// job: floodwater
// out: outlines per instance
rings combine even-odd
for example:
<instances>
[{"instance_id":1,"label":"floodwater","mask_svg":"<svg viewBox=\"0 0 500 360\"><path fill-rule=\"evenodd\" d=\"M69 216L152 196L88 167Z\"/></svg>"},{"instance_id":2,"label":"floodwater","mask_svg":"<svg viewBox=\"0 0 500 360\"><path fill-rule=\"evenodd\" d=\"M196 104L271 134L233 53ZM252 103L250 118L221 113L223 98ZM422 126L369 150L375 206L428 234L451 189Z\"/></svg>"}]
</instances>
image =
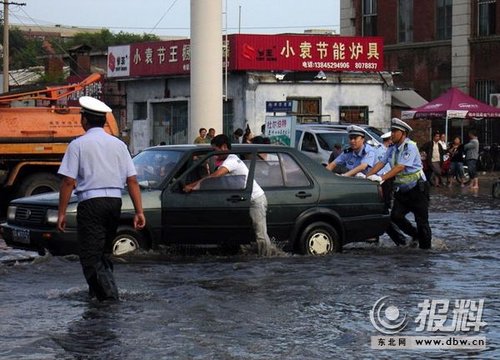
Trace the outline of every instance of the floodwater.
<instances>
[{"instance_id":1,"label":"floodwater","mask_svg":"<svg viewBox=\"0 0 500 360\"><path fill-rule=\"evenodd\" d=\"M39 257L32 253L13 250L0 250L0 359L316 359L443 358L500 359L500 209L500 200L491 198L486 186L477 193L460 189L433 189L430 218L433 232L433 249L429 251L395 247L385 235L378 244L357 244L345 248L343 253L320 258L297 256L262 258L249 254L231 255L176 255L158 252L138 254L115 263L115 274L121 297L120 303L98 303L87 300L87 291L78 261L75 257ZM394 349L371 349L370 337L381 335L370 322L370 312L379 298L387 296L401 313L411 320L398 336L426 335L479 335L486 338L486 347L480 350ZM453 305L456 300L484 301L482 319L487 325L474 332L418 332L416 319L421 309L416 305L426 300L449 300L448 322L453 316Z\"/></svg>"}]
</instances>

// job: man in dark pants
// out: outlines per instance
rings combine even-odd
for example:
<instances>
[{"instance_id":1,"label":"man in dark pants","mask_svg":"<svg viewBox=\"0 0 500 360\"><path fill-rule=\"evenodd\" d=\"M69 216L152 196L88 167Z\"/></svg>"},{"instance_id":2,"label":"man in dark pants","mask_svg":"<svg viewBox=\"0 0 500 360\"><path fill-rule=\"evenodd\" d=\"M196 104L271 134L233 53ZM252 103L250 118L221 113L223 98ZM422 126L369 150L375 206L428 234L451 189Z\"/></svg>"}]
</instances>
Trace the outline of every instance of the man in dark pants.
<instances>
[{"instance_id":1,"label":"man in dark pants","mask_svg":"<svg viewBox=\"0 0 500 360\"><path fill-rule=\"evenodd\" d=\"M404 232L413 238L418 240L420 249L427 249L431 248L431 243L432 235L428 220L429 192L429 187L422 169L422 164L419 151L415 143L407 137L408 133L412 129L409 125L397 118L393 118L391 122L391 138L394 145L390 146L383 159L376 163L367 175L367 178L374 181L384 181L390 179L394 179L394 202L391 214L391 220ZM391 170L382 176L374 175L389 162L391 163ZM410 211L414 214L417 227L416 229L409 220L405 217Z\"/></svg>"},{"instance_id":2,"label":"man in dark pants","mask_svg":"<svg viewBox=\"0 0 500 360\"><path fill-rule=\"evenodd\" d=\"M136 177L136 171L126 145L119 139L106 133L103 128L106 120L106 113L111 112L110 108L102 102L94 98L84 96L79 99L82 110L81 123L86 133L69 144L58 172L63 176L60 189L58 217L58 230L64 231L66 223L66 210L73 188L78 198L77 219L77 234L80 250L80 263L89 287L89 294L101 300L118 300L118 292L112 271L112 264L106 254L111 241L115 235L120 218L121 206L121 194L126 182L135 209L134 224L135 229L142 229L145 224L140 190Z\"/></svg>"}]
</instances>

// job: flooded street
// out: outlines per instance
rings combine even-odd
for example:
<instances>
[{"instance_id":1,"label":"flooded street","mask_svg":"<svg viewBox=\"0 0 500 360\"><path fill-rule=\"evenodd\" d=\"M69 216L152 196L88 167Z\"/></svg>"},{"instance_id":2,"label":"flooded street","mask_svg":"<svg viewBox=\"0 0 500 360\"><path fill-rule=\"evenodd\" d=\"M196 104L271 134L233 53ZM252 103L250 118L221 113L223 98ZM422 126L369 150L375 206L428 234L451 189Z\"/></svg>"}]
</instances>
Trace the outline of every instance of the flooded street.
<instances>
[{"instance_id":1,"label":"flooded street","mask_svg":"<svg viewBox=\"0 0 500 360\"><path fill-rule=\"evenodd\" d=\"M86 284L76 257L39 257L34 254L6 249L0 251L0 359L323 359L418 358L489 359L500 358L500 199L493 199L486 183L478 193L458 188L432 189L430 221L433 232L433 249L429 251L395 247L387 236L383 236L378 244L354 244L345 248L343 253L320 258L297 256L262 258L252 255L226 256L222 255L186 256L146 253L115 262L115 274L122 301L116 304L96 303L88 300ZM371 349L370 337L380 335L370 320L370 312L377 300L387 295L410 320L400 335L485 336L486 348L482 350ZM449 300L448 322L452 319L455 300L485 300L482 321L488 323L477 332L418 332L416 319L421 311L417 305L425 300Z\"/></svg>"}]
</instances>

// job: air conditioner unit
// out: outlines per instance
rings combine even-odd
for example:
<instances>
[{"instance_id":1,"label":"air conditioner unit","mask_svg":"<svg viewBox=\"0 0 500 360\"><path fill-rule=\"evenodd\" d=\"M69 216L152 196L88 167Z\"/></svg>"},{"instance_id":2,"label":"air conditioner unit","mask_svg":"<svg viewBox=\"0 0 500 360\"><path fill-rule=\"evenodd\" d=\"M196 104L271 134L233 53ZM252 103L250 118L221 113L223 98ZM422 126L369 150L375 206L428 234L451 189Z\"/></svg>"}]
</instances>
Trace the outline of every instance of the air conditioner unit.
<instances>
[{"instance_id":1,"label":"air conditioner unit","mask_svg":"<svg viewBox=\"0 0 500 360\"><path fill-rule=\"evenodd\" d=\"M500 93L492 93L491 95L490 93L489 104L492 106L498 108L500 108Z\"/></svg>"}]
</instances>

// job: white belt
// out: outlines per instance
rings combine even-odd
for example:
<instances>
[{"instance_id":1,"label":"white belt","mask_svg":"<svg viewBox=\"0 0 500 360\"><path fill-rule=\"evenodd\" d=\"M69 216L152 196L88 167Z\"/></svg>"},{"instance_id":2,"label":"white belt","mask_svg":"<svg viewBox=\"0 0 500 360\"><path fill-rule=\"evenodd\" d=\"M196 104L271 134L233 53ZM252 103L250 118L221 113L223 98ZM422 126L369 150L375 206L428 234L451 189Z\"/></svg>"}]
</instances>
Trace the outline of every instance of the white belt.
<instances>
[{"instance_id":1,"label":"white belt","mask_svg":"<svg viewBox=\"0 0 500 360\"><path fill-rule=\"evenodd\" d=\"M79 203L80 202L93 198L102 197L106 197L121 198L122 193L121 189L115 188L107 188L103 189L97 189L87 190L80 192L77 195Z\"/></svg>"}]
</instances>

